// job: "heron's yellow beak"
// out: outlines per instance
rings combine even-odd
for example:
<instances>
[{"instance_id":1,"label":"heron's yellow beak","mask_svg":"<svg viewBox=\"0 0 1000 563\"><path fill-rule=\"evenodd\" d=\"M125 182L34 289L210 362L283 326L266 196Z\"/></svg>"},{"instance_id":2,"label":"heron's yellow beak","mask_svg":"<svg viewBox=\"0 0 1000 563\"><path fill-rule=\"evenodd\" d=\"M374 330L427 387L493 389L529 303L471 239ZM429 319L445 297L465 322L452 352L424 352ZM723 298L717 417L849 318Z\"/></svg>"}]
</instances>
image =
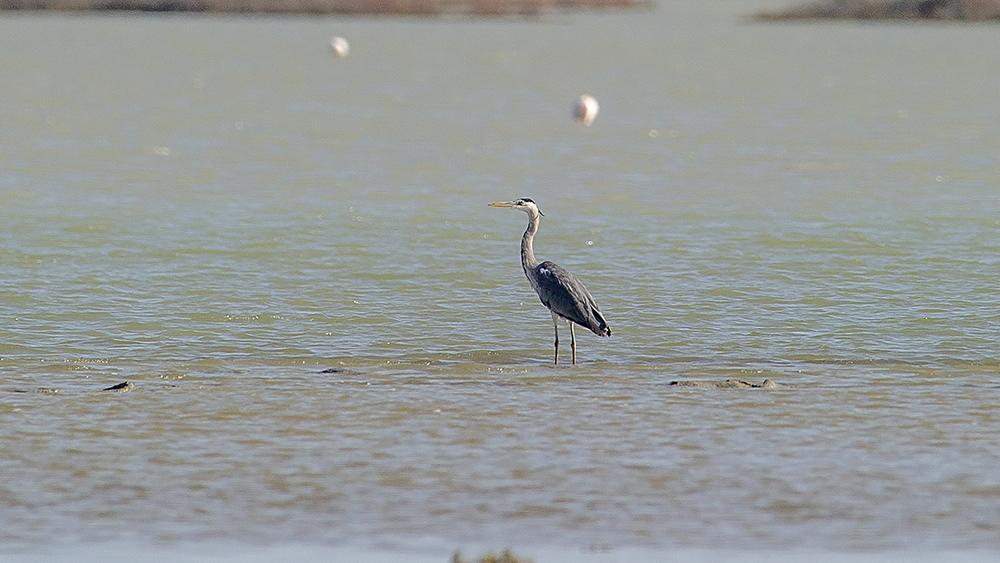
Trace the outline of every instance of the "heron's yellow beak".
<instances>
[{"instance_id":1,"label":"heron's yellow beak","mask_svg":"<svg viewBox=\"0 0 1000 563\"><path fill-rule=\"evenodd\" d=\"M515 206L514 202L495 202L493 203L489 203L489 206L496 207L515 207Z\"/></svg>"}]
</instances>

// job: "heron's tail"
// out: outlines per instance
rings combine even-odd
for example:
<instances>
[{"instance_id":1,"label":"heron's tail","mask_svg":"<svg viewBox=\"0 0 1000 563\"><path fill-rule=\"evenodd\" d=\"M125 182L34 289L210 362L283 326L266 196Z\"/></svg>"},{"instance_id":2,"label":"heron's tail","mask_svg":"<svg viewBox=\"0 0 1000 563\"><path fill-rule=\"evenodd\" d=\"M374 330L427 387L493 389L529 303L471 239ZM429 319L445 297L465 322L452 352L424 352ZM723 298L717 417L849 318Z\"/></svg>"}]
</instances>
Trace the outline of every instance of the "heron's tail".
<instances>
[{"instance_id":1,"label":"heron's tail","mask_svg":"<svg viewBox=\"0 0 1000 563\"><path fill-rule=\"evenodd\" d=\"M595 305L591 309L591 318L588 328L593 332L599 336L605 336L609 337L611 334L611 330L606 320L600 311Z\"/></svg>"}]
</instances>

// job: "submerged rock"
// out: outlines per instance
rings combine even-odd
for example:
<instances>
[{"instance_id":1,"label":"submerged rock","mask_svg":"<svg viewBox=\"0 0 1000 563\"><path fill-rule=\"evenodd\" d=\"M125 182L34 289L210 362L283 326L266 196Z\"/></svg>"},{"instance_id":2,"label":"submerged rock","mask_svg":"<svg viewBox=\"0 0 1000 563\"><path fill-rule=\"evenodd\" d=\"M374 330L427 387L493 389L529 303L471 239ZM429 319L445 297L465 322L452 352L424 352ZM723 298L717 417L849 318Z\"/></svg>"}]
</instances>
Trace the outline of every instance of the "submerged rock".
<instances>
[{"instance_id":1,"label":"submerged rock","mask_svg":"<svg viewBox=\"0 0 1000 563\"><path fill-rule=\"evenodd\" d=\"M330 374L353 375L360 375L363 373L354 369L349 368L337 367L333 367L322 370L318 373L325 374Z\"/></svg>"},{"instance_id":2,"label":"submerged rock","mask_svg":"<svg viewBox=\"0 0 1000 563\"><path fill-rule=\"evenodd\" d=\"M743 380L731 379L721 381L691 380L677 381L671 381L670 386L706 388L776 388L778 385L770 379L766 379L759 384Z\"/></svg>"},{"instance_id":3,"label":"submerged rock","mask_svg":"<svg viewBox=\"0 0 1000 563\"><path fill-rule=\"evenodd\" d=\"M5 390L12 393L28 393L51 394L61 394L64 392L57 388L38 387L33 389L20 389L16 388L12 389ZM134 383L130 381L124 381L124 382L108 387L102 389L99 391L126 392L136 389Z\"/></svg>"},{"instance_id":4,"label":"submerged rock","mask_svg":"<svg viewBox=\"0 0 1000 563\"><path fill-rule=\"evenodd\" d=\"M477 563L533 563L532 559L517 555L509 549L506 549L499 554L493 553L489 553L474 560ZM460 552L456 551L449 563L474 563L470 560L464 558Z\"/></svg>"},{"instance_id":5,"label":"submerged rock","mask_svg":"<svg viewBox=\"0 0 1000 563\"><path fill-rule=\"evenodd\" d=\"M109 387L102 389L102 391L127 392L134 390L135 386L131 381L126 381L119 384Z\"/></svg>"}]
</instances>

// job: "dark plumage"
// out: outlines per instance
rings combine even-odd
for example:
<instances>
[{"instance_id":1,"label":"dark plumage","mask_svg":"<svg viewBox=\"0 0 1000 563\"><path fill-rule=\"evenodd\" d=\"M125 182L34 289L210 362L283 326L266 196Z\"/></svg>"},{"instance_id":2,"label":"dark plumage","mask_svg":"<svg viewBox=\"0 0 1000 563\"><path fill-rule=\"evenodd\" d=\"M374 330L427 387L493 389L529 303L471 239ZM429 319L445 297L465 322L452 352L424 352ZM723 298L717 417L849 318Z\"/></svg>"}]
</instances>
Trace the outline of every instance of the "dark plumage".
<instances>
[{"instance_id":1,"label":"dark plumage","mask_svg":"<svg viewBox=\"0 0 1000 563\"><path fill-rule=\"evenodd\" d=\"M576 348L574 322L590 330L599 336L611 336L611 330L593 298L582 282L566 270L554 263L547 261L539 264L534 256L532 244L542 214L531 199L522 198L509 202L499 202L489 204L495 207L512 207L526 212L530 220L522 239L521 255L523 268L526 276L538 295L540 300L552 313L555 332L555 363L558 364L558 318L570 321L572 357L573 364L576 364Z\"/></svg>"},{"instance_id":2,"label":"dark plumage","mask_svg":"<svg viewBox=\"0 0 1000 563\"><path fill-rule=\"evenodd\" d=\"M544 305L564 319L573 322L590 330L599 336L611 336L611 330L590 293L583 284L569 272L553 262L547 261L537 266L536 270L539 287L538 293L541 301Z\"/></svg>"}]
</instances>

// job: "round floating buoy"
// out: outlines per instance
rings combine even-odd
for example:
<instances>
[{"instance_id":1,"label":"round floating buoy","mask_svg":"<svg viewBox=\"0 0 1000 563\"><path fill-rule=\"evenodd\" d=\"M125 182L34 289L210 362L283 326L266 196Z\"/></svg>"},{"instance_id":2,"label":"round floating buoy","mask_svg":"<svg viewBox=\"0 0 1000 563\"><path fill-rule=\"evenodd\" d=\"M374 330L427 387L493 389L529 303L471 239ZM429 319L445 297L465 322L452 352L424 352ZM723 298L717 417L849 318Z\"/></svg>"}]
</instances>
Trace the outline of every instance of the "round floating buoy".
<instances>
[{"instance_id":1,"label":"round floating buoy","mask_svg":"<svg viewBox=\"0 0 1000 563\"><path fill-rule=\"evenodd\" d=\"M345 57L349 52L349 45L346 39L342 37L335 37L331 39L330 44L331 48L335 54L339 57Z\"/></svg>"},{"instance_id":2,"label":"round floating buoy","mask_svg":"<svg viewBox=\"0 0 1000 563\"><path fill-rule=\"evenodd\" d=\"M599 105L596 99L589 95L581 95L576 101L573 108L573 116L574 120L588 126L592 124L599 110Z\"/></svg>"}]
</instances>

